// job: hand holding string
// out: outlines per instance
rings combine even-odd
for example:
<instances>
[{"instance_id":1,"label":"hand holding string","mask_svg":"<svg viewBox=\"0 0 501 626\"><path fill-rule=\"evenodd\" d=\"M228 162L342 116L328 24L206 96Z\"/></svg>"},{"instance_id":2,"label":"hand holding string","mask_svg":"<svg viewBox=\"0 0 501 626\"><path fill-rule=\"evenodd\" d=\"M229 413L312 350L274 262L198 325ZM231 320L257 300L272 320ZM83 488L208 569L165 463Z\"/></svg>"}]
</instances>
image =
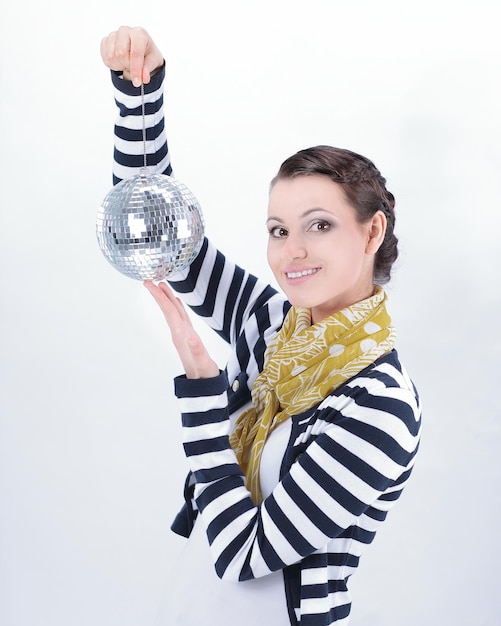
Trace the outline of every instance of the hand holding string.
<instances>
[{"instance_id":1,"label":"hand holding string","mask_svg":"<svg viewBox=\"0 0 501 626\"><path fill-rule=\"evenodd\" d=\"M152 72L163 65L163 56L151 37L146 30L141 27L135 27L121 26L117 31L113 31L101 41L101 57L106 66L113 70L123 72L124 79L131 80L134 86L138 87L142 84L149 84Z\"/></svg>"}]
</instances>

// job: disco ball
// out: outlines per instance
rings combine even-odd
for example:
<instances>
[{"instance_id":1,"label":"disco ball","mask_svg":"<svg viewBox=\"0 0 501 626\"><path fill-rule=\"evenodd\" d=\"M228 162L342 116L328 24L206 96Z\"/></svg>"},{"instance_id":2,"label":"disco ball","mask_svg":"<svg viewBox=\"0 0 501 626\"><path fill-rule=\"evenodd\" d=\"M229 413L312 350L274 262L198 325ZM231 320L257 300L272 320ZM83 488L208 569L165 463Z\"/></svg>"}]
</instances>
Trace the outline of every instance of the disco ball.
<instances>
[{"instance_id":1,"label":"disco ball","mask_svg":"<svg viewBox=\"0 0 501 626\"><path fill-rule=\"evenodd\" d=\"M102 253L115 269L132 279L160 281L190 265L202 246L204 234L204 220L198 201L190 190L181 182L169 176L149 173L143 168L140 174L120 182L107 194L98 210L96 229L98 242Z\"/></svg>"}]
</instances>

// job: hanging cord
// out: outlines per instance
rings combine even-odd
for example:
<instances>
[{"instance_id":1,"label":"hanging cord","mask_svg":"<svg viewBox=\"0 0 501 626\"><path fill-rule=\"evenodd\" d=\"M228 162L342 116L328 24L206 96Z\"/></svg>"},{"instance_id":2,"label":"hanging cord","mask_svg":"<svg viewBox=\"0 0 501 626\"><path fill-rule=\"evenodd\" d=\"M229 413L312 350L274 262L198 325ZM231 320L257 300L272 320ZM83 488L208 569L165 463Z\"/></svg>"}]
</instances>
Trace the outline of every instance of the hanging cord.
<instances>
[{"instance_id":1,"label":"hanging cord","mask_svg":"<svg viewBox=\"0 0 501 626\"><path fill-rule=\"evenodd\" d=\"M145 84L141 83L141 101L142 123L142 129L143 151L143 167L141 173L145 175L147 174L147 165L146 142L146 132L145 113L144 90L144 85Z\"/></svg>"}]
</instances>

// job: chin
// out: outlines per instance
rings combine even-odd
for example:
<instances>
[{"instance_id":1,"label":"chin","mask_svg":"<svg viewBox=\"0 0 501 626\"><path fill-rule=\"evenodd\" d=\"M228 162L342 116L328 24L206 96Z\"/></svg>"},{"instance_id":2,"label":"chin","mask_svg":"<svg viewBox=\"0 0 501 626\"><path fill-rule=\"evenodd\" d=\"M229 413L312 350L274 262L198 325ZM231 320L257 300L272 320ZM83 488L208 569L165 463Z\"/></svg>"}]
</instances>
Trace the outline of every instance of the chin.
<instances>
[{"instance_id":1,"label":"chin","mask_svg":"<svg viewBox=\"0 0 501 626\"><path fill-rule=\"evenodd\" d=\"M299 297L290 297L286 294L287 297L289 301L294 307L299 308L304 308L309 309L313 307L315 305L311 303L311 301L306 300Z\"/></svg>"}]
</instances>

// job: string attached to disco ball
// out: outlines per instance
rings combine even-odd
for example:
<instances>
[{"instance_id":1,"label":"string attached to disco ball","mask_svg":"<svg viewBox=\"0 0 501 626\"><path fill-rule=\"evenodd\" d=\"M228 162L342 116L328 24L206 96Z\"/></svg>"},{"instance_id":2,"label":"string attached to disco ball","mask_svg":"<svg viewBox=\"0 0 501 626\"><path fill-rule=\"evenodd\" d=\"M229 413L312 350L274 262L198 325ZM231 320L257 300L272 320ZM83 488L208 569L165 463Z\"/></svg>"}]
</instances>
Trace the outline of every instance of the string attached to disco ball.
<instances>
[{"instance_id":1,"label":"string attached to disco ball","mask_svg":"<svg viewBox=\"0 0 501 626\"><path fill-rule=\"evenodd\" d=\"M144 164L139 174L117 184L106 196L99 207L96 225L97 240L103 254L115 269L132 279L159 281L189 266L202 247L204 235L204 223L202 211L194 194L181 182L170 176L159 174L150 174L147 169L144 88L141 84L142 130Z\"/></svg>"}]
</instances>

